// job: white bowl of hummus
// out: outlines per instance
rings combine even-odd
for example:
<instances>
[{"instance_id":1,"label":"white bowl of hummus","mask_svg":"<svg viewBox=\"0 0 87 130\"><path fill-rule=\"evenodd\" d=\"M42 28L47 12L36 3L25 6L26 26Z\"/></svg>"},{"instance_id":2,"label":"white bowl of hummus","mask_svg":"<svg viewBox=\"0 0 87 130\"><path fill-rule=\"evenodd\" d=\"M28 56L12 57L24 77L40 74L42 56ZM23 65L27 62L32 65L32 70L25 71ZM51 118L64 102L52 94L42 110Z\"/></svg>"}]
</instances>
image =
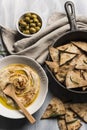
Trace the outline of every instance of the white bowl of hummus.
<instances>
[{"instance_id":1,"label":"white bowl of hummus","mask_svg":"<svg viewBox=\"0 0 87 130\"><path fill-rule=\"evenodd\" d=\"M8 56L0 60L0 115L4 116L5 117L16 119L24 118L24 115L19 111L21 111L18 107L16 103L9 97L4 94L3 91L6 86L10 83L13 84L13 85L15 89L15 93L18 99L26 108L30 113L30 114L34 114L40 108L44 102L48 91L48 79L45 72L41 66L34 60L32 58L28 58L24 56L20 56L12 55L13 56Z\"/></svg>"}]
</instances>

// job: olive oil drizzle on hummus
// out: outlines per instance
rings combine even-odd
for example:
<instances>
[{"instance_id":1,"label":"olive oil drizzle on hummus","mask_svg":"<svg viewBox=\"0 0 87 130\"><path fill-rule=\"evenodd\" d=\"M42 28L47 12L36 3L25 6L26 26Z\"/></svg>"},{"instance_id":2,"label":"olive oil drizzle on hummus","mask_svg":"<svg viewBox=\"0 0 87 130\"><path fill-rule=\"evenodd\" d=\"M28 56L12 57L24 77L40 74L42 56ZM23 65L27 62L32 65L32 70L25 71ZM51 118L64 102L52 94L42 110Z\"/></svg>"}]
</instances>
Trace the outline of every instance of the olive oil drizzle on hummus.
<instances>
[{"instance_id":1,"label":"olive oil drizzle on hummus","mask_svg":"<svg viewBox=\"0 0 87 130\"><path fill-rule=\"evenodd\" d=\"M3 90L6 86L8 83L12 83L13 84L15 88L15 92L20 102L26 107L27 107L32 103L34 102L38 95L40 88L40 78L36 71L29 66L22 64L11 64L5 67L1 70L0 71L0 91L4 91ZM3 94L3 92L1 92L0 97L0 103L7 108L12 109L19 109L17 105L16 105L12 99Z\"/></svg>"}]
</instances>

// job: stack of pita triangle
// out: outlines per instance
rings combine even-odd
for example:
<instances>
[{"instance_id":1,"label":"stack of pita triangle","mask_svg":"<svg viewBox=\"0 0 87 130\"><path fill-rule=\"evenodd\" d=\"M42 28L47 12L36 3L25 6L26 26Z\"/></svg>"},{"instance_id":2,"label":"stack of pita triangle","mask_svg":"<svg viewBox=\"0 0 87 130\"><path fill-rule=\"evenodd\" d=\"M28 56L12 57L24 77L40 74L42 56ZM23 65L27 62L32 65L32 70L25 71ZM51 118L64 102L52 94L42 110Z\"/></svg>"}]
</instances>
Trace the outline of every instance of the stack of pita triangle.
<instances>
[{"instance_id":1,"label":"stack of pita triangle","mask_svg":"<svg viewBox=\"0 0 87 130\"><path fill-rule=\"evenodd\" d=\"M59 82L63 83L66 88L70 89L81 90L79 91L86 90L87 88L87 44L86 42L82 42L78 41L80 42L71 42L61 46L55 47L57 48L51 47L50 46L49 51L51 59L48 61L46 61L46 63L49 68L52 72L53 74Z\"/></svg>"},{"instance_id":2,"label":"stack of pita triangle","mask_svg":"<svg viewBox=\"0 0 87 130\"><path fill-rule=\"evenodd\" d=\"M48 106L42 116L42 119L53 118L57 118L58 122L59 129L62 130L79 130L82 125L82 121L85 121L83 122L87 123L87 103L63 103L60 99L56 98L53 98L50 102Z\"/></svg>"}]
</instances>

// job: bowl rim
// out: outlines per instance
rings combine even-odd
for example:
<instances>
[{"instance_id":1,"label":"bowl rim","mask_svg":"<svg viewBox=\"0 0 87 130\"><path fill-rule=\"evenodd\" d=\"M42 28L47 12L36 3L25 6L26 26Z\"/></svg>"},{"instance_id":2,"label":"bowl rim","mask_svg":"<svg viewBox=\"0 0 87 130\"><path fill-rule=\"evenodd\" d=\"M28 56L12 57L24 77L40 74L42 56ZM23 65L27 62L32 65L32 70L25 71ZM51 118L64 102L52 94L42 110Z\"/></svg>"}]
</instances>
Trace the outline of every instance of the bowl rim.
<instances>
[{"instance_id":1,"label":"bowl rim","mask_svg":"<svg viewBox=\"0 0 87 130\"><path fill-rule=\"evenodd\" d=\"M6 59L7 60L11 60L12 57L12 59L15 58L21 58L22 61L22 58L26 58L24 59L32 61L33 64L36 64L37 68L40 68L41 73L43 73L43 75L45 78L45 84L46 82L45 86L46 85L45 89L45 93L43 94L44 96L41 100L40 104L37 106L34 107L37 109L32 108L35 110L31 110L33 111L29 113L32 114L33 114L39 110L43 104L46 98L48 91L48 78L45 71L38 62L37 62L32 58L27 57L25 56L12 55L8 56L7 56L1 59L0 60L0 67L1 65L2 60L4 63ZM8 114L6 114L3 112L2 111L0 115L7 118L16 119L20 119L25 118L25 116L21 114L18 115L20 116L15 116ZM1 107L2 105L4 109L5 108L6 111L7 109L10 113L11 111L15 112L15 109L14 111L7 108L1 104L0 105L0 110L2 110ZM36 99L40 100L37 98L41 98L39 96L39 94L35 100L36 100L34 103L38 100ZM29 107L25 108L28 110ZM11 63L9 64L13 64L15 63ZM31 106L33 103L29 106L33 107ZM17 109L16 112L18 112L19 113ZM0 69L3 68L2 66ZM25 64L23 63L22 63L20 64ZM26 65L28 65L27 62ZM41 76L40 74L39 76ZM44 84L43 85L44 87Z\"/></svg>"},{"instance_id":2,"label":"bowl rim","mask_svg":"<svg viewBox=\"0 0 87 130\"><path fill-rule=\"evenodd\" d=\"M35 35L39 33L40 33L43 28L43 20L40 14L37 13L33 11L28 11L26 12L22 13L24 14L19 15L19 16L16 21L16 28L19 33L23 36L26 37L30 37ZM19 20L26 14L28 13L32 13L35 14L40 18L42 25L39 31L33 34L25 34L20 31L18 24Z\"/></svg>"}]
</instances>

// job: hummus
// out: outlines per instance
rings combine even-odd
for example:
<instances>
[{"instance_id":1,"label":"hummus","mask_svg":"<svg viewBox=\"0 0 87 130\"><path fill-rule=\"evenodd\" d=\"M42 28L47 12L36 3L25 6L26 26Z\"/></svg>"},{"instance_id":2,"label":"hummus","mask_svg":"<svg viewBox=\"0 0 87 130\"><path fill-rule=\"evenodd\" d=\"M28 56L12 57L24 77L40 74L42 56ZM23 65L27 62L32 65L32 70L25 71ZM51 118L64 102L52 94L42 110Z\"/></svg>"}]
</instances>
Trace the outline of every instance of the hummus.
<instances>
[{"instance_id":1,"label":"hummus","mask_svg":"<svg viewBox=\"0 0 87 130\"><path fill-rule=\"evenodd\" d=\"M14 88L15 88L15 92L17 96L18 100L20 100L20 101L23 105L27 107L28 106L35 100L39 92L40 86L40 80L39 76L35 70L34 70L30 67L26 65L22 64L11 64L1 70L0 71L0 97L3 101L0 102L6 102L2 104L6 104L5 103L13 107L13 109L16 105L12 99L8 97L3 93L3 89L10 83L13 84Z\"/></svg>"}]
</instances>

